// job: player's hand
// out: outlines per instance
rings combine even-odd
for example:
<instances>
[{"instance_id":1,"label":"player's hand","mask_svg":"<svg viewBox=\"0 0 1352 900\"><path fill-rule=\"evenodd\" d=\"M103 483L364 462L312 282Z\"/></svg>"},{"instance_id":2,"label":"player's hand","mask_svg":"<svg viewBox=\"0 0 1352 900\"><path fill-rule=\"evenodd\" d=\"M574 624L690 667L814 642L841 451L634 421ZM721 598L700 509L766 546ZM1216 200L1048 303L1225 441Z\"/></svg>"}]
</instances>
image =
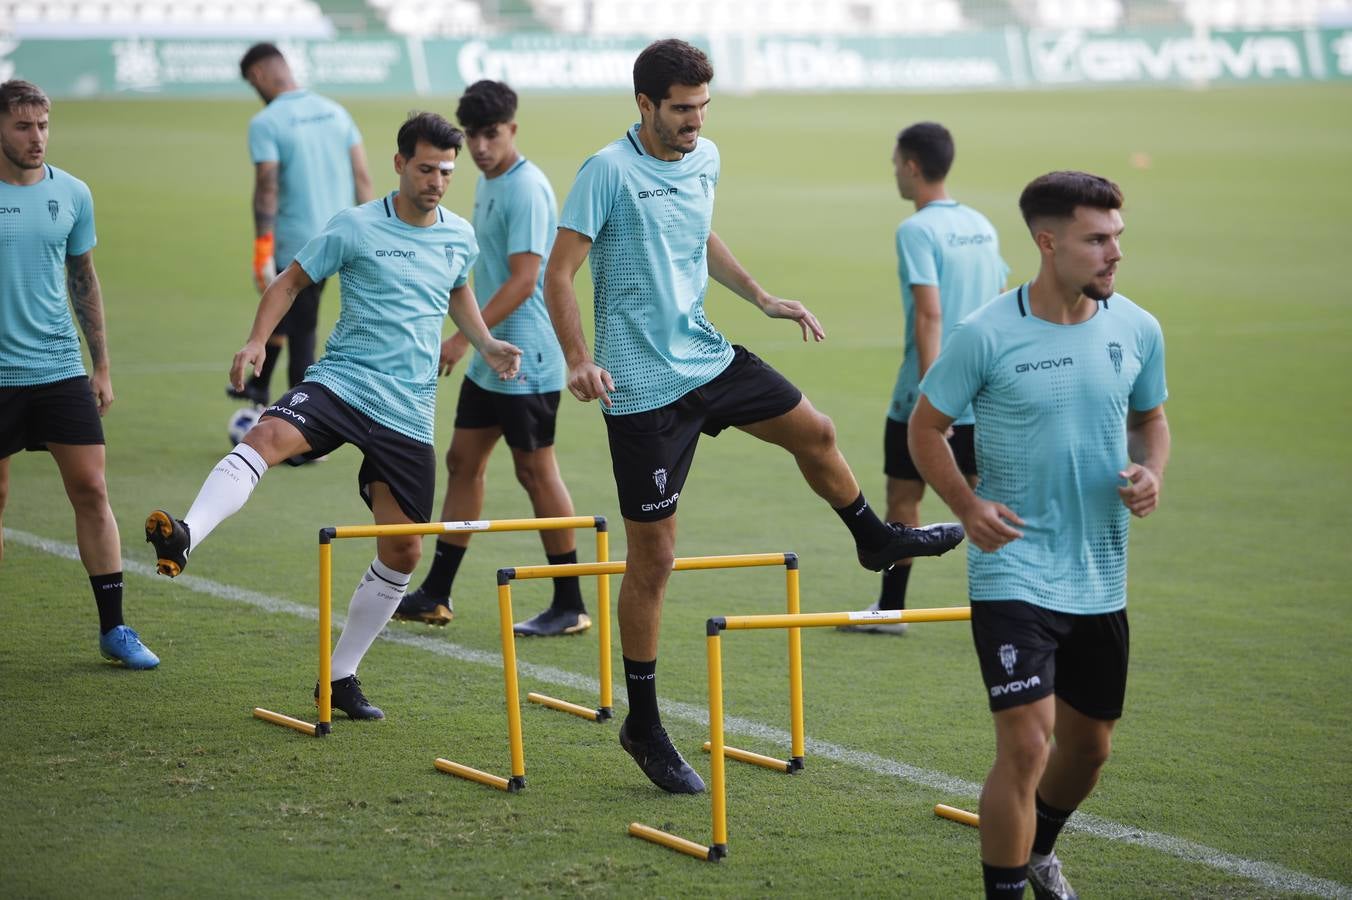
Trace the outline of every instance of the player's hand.
<instances>
[{"instance_id":1,"label":"player's hand","mask_svg":"<svg viewBox=\"0 0 1352 900\"><path fill-rule=\"evenodd\" d=\"M97 370L90 377L92 394L95 400L100 417L104 416L115 399L112 388L110 374L107 369Z\"/></svg>"},{"instance_id":2,"label":"player's hand","mask_svg":"<svg viewBox=\"0 0 1352 900\"><path fill-rule=\"evenodd\" d=\"M772 297L762 306L762 311L771 318L791 319L800 325L804 342L810 338L817 343L823 341L826 336L824 330L815 316L801 302Z\"/></svg>"},{"instance_id":3,"label":"player's hand","mask_svg":"<svg viewBox=\"0 0 1352 900\"><path fill-rule=\"evenodd\" d=\"M250 341L239 351L235 355L233 359L229 377L230 383L236 391L243 391L245 384L245 379L250 375L257 375L260 370L266 354L266 349L263 343Z\"/></svg>"},{"instance_id":4,"label":"player's hand","mask_svg":"<svg viewBox=\"0 0 1352 900\"><path fill-rule=\"evenodd\" d=\"M611 407L610 393L615 390L614 382L609 372L597 365L591 359L569 368L567 383L569 390L579 400L587 403L598 398L606 408Z\"/></svg>"},{"instance_id":5,"label":"player's hand","mask_svg":"<svg viewBox=\"0 0 1352 900\"><path fill-rule=\"evenodd\" d=\"M1023 533L1012 526L1025 524L1021 518L1005 505L974 496L973 502L967 507L957 512L966 532L969 541L983 551L993 553L1012 541L1023 537Z\"/></svg>"},{"instance_id":6,"label":"player's hand","mask_svg":"<svg viewBox=\"0 0 1352 900\"><path fill-rule=\"evenodd\" d=\"M1144 466L1134 463L1118 473L1120 477L1126 480L1127 484L1118 488L1118 492L1124 504L1134 516L1143 517L1154 511L1158 505L1160 489L1160 479L1153 471Z\"/></svg>"},{"instance_id":7,"label":"player's hand","mask_svg":"<svg viewBox=\"0 0 1352 900\"><path fill-rule=\"evenodd\" d=\"M480 345L478 349L481 356L498 374L501 380L509 380L515 377L519 371L522 352L516 345L491 337Z\"/></svg>"},{"instance_id":8,"label":"player's hand","mask_svg":"<svg viewBox=\"0 0 1352 900\"><path fill-rule=\"evenodd\" d=\"M469 343L462 333L458 332L442 342L441 347L439 370L440 375L444 377L450 374L455 365L465 356L469 348Z\"/></svg>"}]
</instances>

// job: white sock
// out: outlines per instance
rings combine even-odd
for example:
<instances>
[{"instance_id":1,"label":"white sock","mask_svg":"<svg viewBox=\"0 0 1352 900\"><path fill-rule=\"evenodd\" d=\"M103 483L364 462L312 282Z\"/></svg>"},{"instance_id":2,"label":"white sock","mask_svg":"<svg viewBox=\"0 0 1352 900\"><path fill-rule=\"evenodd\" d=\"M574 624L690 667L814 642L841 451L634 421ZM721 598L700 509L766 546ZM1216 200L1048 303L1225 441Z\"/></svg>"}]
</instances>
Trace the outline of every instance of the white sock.
<instances>
[{"instance_id":1,"label":"white sock","mask_svg":"<svg viewBox=\"0 0 1352 900\"><path fill-rule=\"evenodd\" d=\"M395 612L410 582L411 573L400 573L386 566L378 558L373 561L354 592L349 606L346 623L332 655L331 666L331 678L335 681L354 675L362 658Z\"/></svg>"},{"instance_id":2,"label":"white sock","mask_svg":"<svg viewBox=\"0 0 1352 900\"><path fill-rule=\"evenodd\" d=\"M241 443L219 461L207 478L183 520L188 527L191 541L190 552L221 522L241 509L268 467L259 454L249 445Z\"/></svg>"}]
</instances>

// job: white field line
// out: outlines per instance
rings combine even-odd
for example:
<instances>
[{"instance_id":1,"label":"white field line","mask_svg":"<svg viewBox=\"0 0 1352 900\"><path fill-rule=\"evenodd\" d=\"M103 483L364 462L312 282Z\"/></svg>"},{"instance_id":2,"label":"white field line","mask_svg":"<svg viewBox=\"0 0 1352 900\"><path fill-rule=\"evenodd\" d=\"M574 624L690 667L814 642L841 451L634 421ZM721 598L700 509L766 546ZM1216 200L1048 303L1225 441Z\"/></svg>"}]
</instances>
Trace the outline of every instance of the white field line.
<instances>
[{"instance_id":1,"label":"white field line","mask_svg":"<svg viewBox=\"0 0 1352 900\"><path fill-rule=\"evenodd\" d=\"M1328 898L1352 898L1352 888L1336 881L1315 877L1275 864L1244 858L1195 842L1165 834L1145 830L1084 813L1077 813L1067 827L1093 836L1140 846L1215 869L1228 875L1246 878L1270 889ZM819 757L854 766L871 773L896 777L950 796L979 797L980 784L863 751L807 737L805 746L809 757ZM173 583L202 594L312 621L317 619L317 609L261 593L190 575L181 575ZM464 647L445 640L386 629L380 639L465 662L501 668L501 654ZM567 687L589 694L600 694L597 679L552 667L517 661L521 675L550 684ZM757 738L788 750L792 739L787 731L745 718L727 717L725 731ZM5 540L69 560L79 560L76 546L8 528L4 532ZM668 701L663 703L664 715L708 727L708 709L703 706ZM153 566L124 559L124 571L142 576L158 577ZM340 630L345 619L335 614L332 627ZM623 691L615 690L617 705Z\"/></svg>"}]
</instances>

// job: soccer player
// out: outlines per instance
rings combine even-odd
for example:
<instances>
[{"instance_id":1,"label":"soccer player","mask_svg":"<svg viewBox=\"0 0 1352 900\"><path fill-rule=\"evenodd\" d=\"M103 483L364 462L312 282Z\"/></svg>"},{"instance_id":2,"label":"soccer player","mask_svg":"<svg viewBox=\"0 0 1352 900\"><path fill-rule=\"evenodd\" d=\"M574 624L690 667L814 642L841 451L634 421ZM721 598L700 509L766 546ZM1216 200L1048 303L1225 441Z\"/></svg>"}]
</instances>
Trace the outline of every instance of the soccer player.
<instances>
[{"instance_id":1,"label":"soccer player","mask_svg":"<svg viewBox=\"0 0 1352 900\"><path fill-rule=\"evenodd\" d=\"M381 199L339 212L264 292L247 343L234 357L229 380L241 388L246 374L263 364L266 340L295 298L315 282L338 273L341 286L341 313L322 357L308 372L305 380L277 400L236 448L216 465L181 522L159 508L145 522L146 539L156 547L159 573L175 578L211 530L242 507L269 467L298 455L315 457L350 442L364 453L357 485L377 524L427 522L431 516L435 475L433 433L437 370L447 348L439 337L447 310L495 371L509 378L517 372L520 351L488 333L466 280L479 251L470 224L438 205L451 179L463 134L438 114L412 114L398 132L394 166L400 188ZM378 537L377 554L353 594L346 624L332 655L332 704L353 719L380 719L384 713L365 698L356 676L358 664L399 603L422 549L419 535Z\"/></svg>"},{"instance_id":2,"label":"soccer player","mask_svg":"<svg viewBox=\"0 0 1352 900\"><path fill-rule=\"evenodd\" d=\"M366 203L374 196L360 133L348 112L338 103L299 87L283 54L272 43L258 43L249 48L240 60L240 75L254 88L266 106L250 120L248 132L249 149L255 168L253 203L255 230L253 277L259 294L335 213L354 204ZM324 283L321 278L298 296L267 341L264 363L242 390L227 386L228 395L266 405L272 376L285 340L288 350L288 385L298 384L314 360L318 310Z\"/></svg>"},{"instance_id":3,"label":"soccer player","mask_svg":"<svg viewBox=\"0 0 1352 900\"><path fill-rule=\"evenodd\" d=\"M448 481L441 516L443 521L475 520L482 514L486 470L492 450L503 437L511 451L517 478L527 493L536 517L573 516L574 508L553 452L556 414L564 378L563 357L543 303L543 262L553 244L557 225L556 198L544 173L520 153L516 145L518 95L503 82L484 80L471 85L460 99L456 116L465 133L468 151L481 173L476 186L473 226L480 248L473 285L484 320L496 336L522 348L522 368L516 379L505 382L479 356L474 357L461 387L452 440L446 458ZM419 588L406 594L395 615L401 619L444 625L454 616L450 590L472 535L464 531L439 536L432 565ZM514 628L516 634L546 636L580 633L591 626L576 577L555 578L552 606ZM574 533L570 531L540 532L549 564L577 563ZM459 333L450 339L450 365L463 356L468 344Z\"/></svg>"},{"instance_id":4,"label":"soccer player","mask_svg":"<svg viewBox=\"0 0 1352 900\"><path fill-rule=\"evenodd\" d=\"M118 526L109 504L105 474L105 440L100 419L114 402L100 283L92 260L96 239L92 195L84 182L45 162L49 132L50 100L36 84L11 79L0 87L0 517L9 493L9 456L23 449L48 451L56 462L74 513L79 556L88 574L99 617L100 654L132 669L154 669L160 660L123 621L123 570ZM93 377L86 374L71 307L89 348Z\"/></svg>"},{"instance_id":5,"label":"soccer player","mask_svg":"<svg viewBox=\"0 0 1352 900\"><path fill-rule=\"evenodd\" d=\"M945 183L955 155L953 137L942 124L921 121L900 131L891 156L900 197L914 203L916 213L903 221L896 230L898 269L905 322L904 357L897 377L885 427L884 447L888 520L917 525L924 486L907 449L907 422L916 399L919 384L957 323L1003 290L1009 270L1000 255L996 230L981 213L950 198ZM904 560L882 573L880 595L870 609L904 609L912 561ZM957 416L949 441L962 472L974 486L976 478L971 408ZM862 622L840 630L905 635L907 624Z\"/></svg>"},{"instance_id":6,"label":"soccer player","mask_svg":"<svg viewBox=\"0 0 1352 900\"><path fill-rule=\"evenodd\" d=\"M730 426L790 451L809 486L835 509L853 536L861 565L878 571L903 558L944 553L963 539L956 524L917 529L882 523L868 506L836 443L833 424L781 375L747 349L732 345L707 319L702 305L710 276L771 317L796 322L805 341L826 337L817 319L802 303L770 295L746 272L710 226L720 170L718 148L700 135L710 99L711 65L702 51L680 40L660 40L642 50L634 65L634 91L641 121L583 163L562 212L560 229L546 267L545 298L568 365L568 390L581 401L601 400L627 542L627 569L620 586L618 609L629 705L619 741L656 785L675 794L702 792L704 784L677 751L662 727L656 697L655 675L661 605L674 557L676 510L701 432L713 436ZM593 359L583 335L573 280L589 254L594 293L596 355Z\"/></svg>"},{"instance_id":7,"label":"soccer player","mask_svg":"<svg viewBox=\"0 0 1352 900\"><path fill-rule=\"evenodd\" d=\"M971 539L968 567L974 641L995 724L996 757L980 798L981 850L987 897L1018 897L1029 880L1037 897L1073 897L1053 848L1063 824L1091 791L1109 754L1112 730L1122 712L1127 673L1126 558L1129 515L1148 516L1157 506L1171 440L1163 405L1167 395L1162 332L1154 317L1113 290L1123 231L1121 191L1112 181L1082 172L1054 172L1031 181L1020 196L1020 208L1041 256L1035 279L998 297L958 325L925 378L909 427L910 450L920 473L961 519ZM956 462L945 433L968 406L974 407L979 485L974 493Z\"/></svg>"}]
</instances>

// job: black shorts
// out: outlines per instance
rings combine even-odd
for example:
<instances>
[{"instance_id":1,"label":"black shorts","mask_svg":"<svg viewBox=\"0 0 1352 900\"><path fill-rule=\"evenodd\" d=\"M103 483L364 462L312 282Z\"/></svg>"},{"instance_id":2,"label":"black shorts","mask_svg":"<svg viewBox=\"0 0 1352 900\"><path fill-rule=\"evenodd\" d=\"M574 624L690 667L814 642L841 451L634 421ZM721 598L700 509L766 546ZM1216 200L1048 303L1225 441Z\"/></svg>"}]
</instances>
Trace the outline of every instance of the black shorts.
<instances>
[{"instance_id":1,"label":"black shorts","mask_svg":"<svg viewBox=\"0 0 1352 900\"><path fill-rule=\"evenodd\" d=\"M320 280L298 293L293 303L274 330L273 337L301 335L317 331L318 312L322 292L327 280Z\"/></svg>"},{"instance_id":2,"label":"black shorts","mask_svg":"<svg viewBox=\"0 0 1352 900\"><path fill-rule=\"evenodd\" d=\"M284 394L263 412L263 416L282 419L300 430L312 448L305 456L315 458L327 454L349 442L363 451L364 460L358 474L358 489L364 501L371 507L370 485L375 482L387 483L398 504L411 521L421 523L431 521L436 473L436 459L433 447L382 425L352 407L324 386L314 382L302 382Z\"/></svg>"},{"instance_id":3,"label":"black shorts","mask_svg":"<svg viewBox=\"0 0 1352 900\"><path fill-rule=\"evenodd\" d=\"M975 601L971 603L973 638L988 696L989 707L994 712L1030 703L1054 694L1082 714L1095 719L1115 720L1121 717L1126 687L1129 650L1129 630L1126 610L1094 615L1079 615L1056 612L1022 601Z\"/></svg>"},{"instance_id":4,"label":"black shorts","mask_svg":"<svg viewBox=\"0 0 1352 900\"><path fill-rule=\"evenodd\" d=\"M886 420L884 443L884 471L887 476L898 479L918 481L922 479L912 460L908 445L908 424L890 418ZM955 425L948 442L960 470L964 475L973 476L977 474L974 444L974 425Z\"/></svg>"},{"instance_id":5,"label":"black shorts","mask_svg":"<svg viewBox=\"0 0 1352 900\"><path fill-rule=\"evenodd\" d=\"M498 393L486 390L466 377L462 382L454 423L456 429L500 427L508 447L524 451L533 451L553 445L560 392L521 394Z\"/></svg>"},{"instance_id":6,"label":"black shorts","mask_svg":"<svg viewBox=\"0 0 1352 900\"><path fill-rule=\"evenodd\" d=\"M76 445L100 445L106 443L89 377L79 376L41 385L0 387L0 458L5 458L20 450L44 450L49 443Z\"/></svg>"},{"instance_id":7,"label":"black shorts","mask_svg":"<svg viewBox=\"0 0 1352 900\"><path fill-rule=\"evenodd\" d=\"M667 405L652 410L626 415L605 415L611 455L621 514L628 519L643 522L657 521L673 515L701 432L714 437L727 427L740 427L774 418L793 410L803 398L801 392L777 371L745 348L734 345L734 359L718 377Z\"/></svg>"}]
</instances>

